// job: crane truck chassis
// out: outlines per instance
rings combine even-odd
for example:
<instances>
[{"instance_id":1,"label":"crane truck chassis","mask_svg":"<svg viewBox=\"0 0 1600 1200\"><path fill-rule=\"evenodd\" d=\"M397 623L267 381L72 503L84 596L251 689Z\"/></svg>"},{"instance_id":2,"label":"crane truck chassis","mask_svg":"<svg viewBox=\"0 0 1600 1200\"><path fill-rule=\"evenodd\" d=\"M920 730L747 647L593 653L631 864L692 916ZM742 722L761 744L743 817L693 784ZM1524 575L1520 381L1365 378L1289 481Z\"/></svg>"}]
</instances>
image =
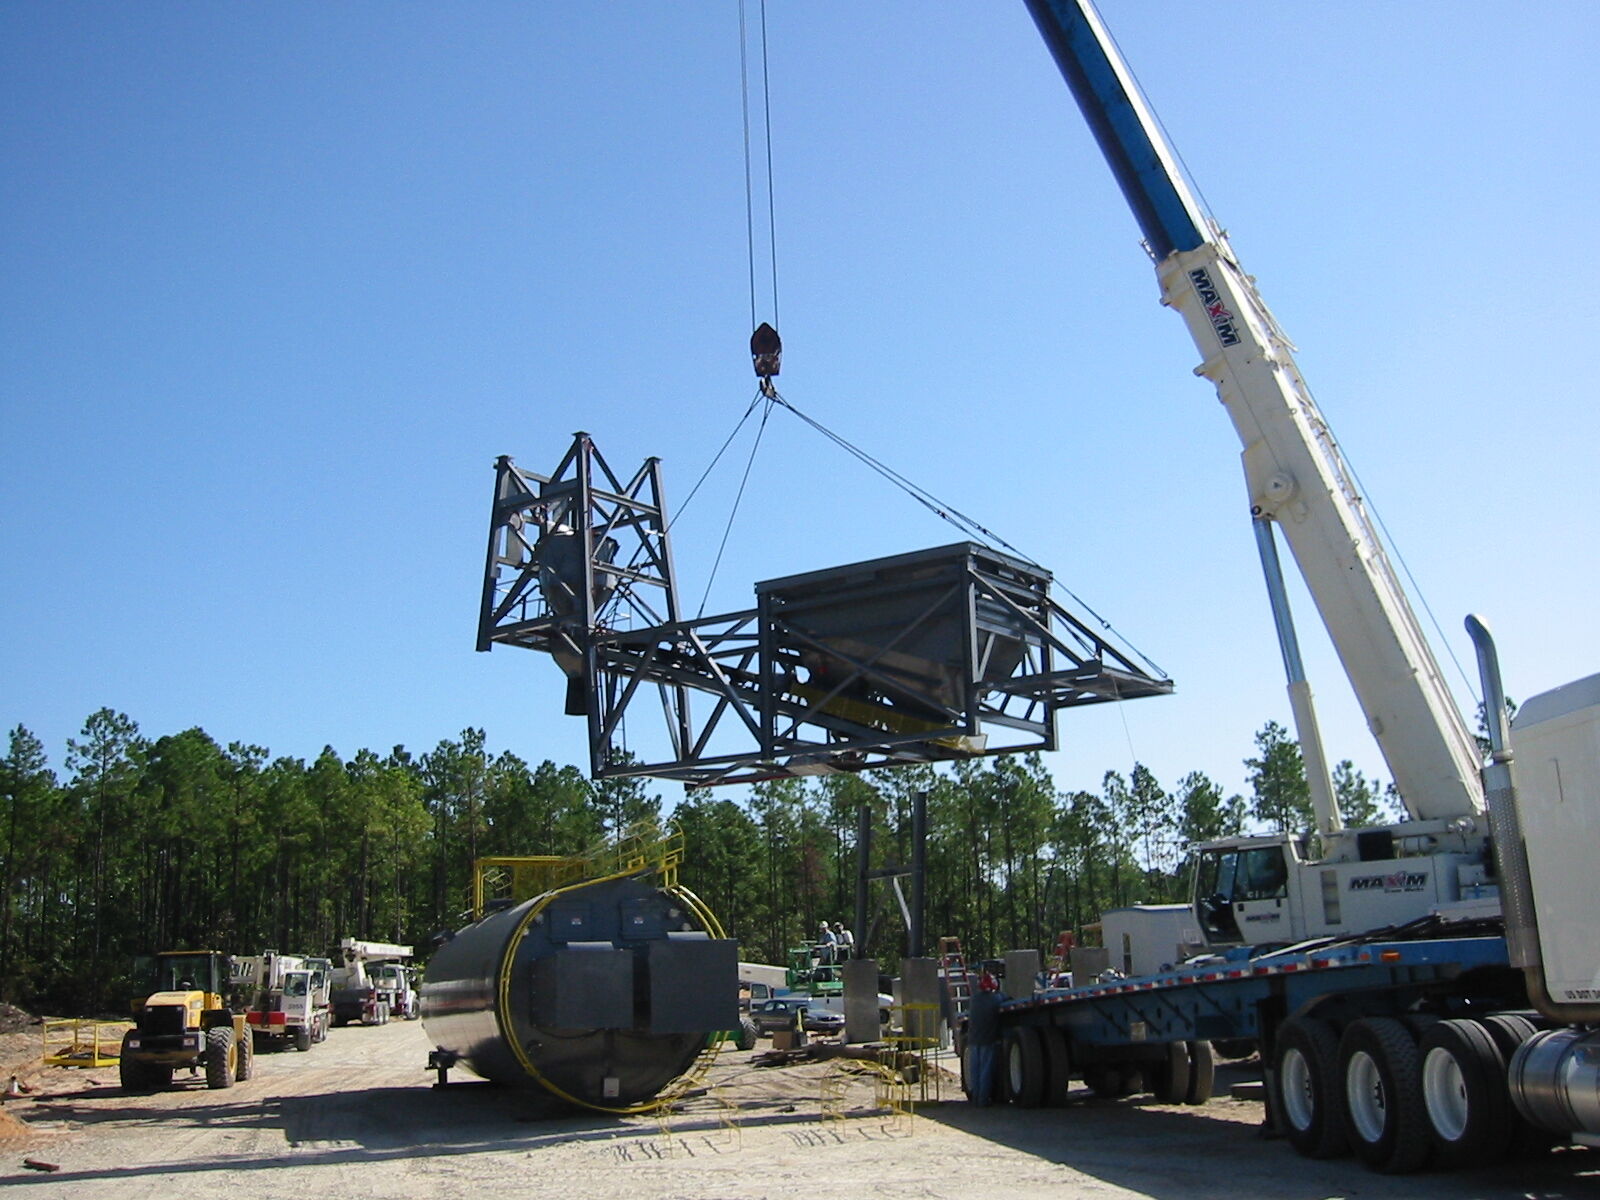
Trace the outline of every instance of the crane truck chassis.
<instances>
[{"instance_id":1,"label":"crane truck chassis","mask_svg":"<svg viewBox=\"0 0 1600 1200\"><path fill-rule=\"evenodd\" d=\"M254 1046L259 1049L275 1043L288 1043L301 1052L326 1039L331 1017L330 1000L331 962L327 959L288 955L267 949L261 955L239 958L234 961L234 981L241 998Z\"/></svg>"}]
</instances>

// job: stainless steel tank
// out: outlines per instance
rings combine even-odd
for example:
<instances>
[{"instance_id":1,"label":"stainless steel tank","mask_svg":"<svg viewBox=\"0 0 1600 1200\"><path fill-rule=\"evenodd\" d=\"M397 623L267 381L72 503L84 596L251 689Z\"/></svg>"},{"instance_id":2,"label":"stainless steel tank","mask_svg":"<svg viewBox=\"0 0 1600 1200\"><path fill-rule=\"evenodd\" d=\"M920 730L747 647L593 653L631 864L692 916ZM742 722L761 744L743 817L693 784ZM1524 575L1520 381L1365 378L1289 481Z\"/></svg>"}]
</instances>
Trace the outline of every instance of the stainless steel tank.
<instances>
[{"instance_id":1,"label":"stainless steel tank","mask_svg":"<svg viewBox=\"0 0 1600 1200\"><path fill-rule=\"evenodd\" d=\"M569 1103L620 1112L647 1105L664 1086L691 1067L712 1032L738 1027L737 943L722 936L715 918L686 890L658 886L652 874L598 880L555 890L489 914L458 932L432 954L420 994L424 1027L446 1063L459 1063L485 1079L543 1090Z\"/></svg>"}]
</instances>

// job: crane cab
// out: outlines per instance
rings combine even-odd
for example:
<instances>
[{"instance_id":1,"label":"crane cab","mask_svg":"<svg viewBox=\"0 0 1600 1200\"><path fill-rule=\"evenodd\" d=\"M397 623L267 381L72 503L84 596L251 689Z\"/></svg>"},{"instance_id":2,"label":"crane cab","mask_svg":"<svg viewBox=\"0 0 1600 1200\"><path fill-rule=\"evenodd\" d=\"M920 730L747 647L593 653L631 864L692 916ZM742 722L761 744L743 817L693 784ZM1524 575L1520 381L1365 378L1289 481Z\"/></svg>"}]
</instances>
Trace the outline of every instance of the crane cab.
<instances>
[{"instance_id":1,"label":"crane cab","mask_svg":"<svg viewBox=\"0 0 1600 1200\"><path fill-rule=\"evenodd\" d=\"M1281 837L1250 837L1205 844L1198 848L1192 899L1193 910L1207 943L1213 947L1295 940L1289 897L1291 868L1302 865L1298 848L1292 840Z\"/></svg>"}]
</instances>

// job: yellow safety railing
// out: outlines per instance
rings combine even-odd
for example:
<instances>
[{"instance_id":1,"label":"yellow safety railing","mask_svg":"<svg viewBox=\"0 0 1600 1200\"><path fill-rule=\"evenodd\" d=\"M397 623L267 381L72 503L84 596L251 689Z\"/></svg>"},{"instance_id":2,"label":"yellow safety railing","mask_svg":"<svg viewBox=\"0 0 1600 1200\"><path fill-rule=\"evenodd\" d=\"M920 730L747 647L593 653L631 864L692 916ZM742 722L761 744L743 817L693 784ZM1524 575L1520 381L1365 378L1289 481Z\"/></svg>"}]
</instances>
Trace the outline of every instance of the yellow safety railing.
<instances>
[{"instance_id":1,"label":"yellow safety railing","mask_svg":"<svg viewBox=\"0 0 1600 1200\"><path fill-rule=\"evenodd\" d=\"M43 1062L49 1065L87 1067L107 1067L119 1064L121 1043L125 1033L132 1028L131 1022L112 1022L73 1018L46 1020L43 1025Z\"/></svg>"},{"instance_id":2,"label":"yellow safety railing","mask_svg":"<svg viewBox=\"0 0 1600 1200\"><path fill-rule=\"evenodd\" d=\"M616 839L599 842L579 854L566 856L541 855L483 857L475 860L470 909L474 920L481 920L492 902L519 904L529 899L587 880L654 871L662 887L676 887L679 867L684 857L684 838L682 832L674 828L663 830L650 821L629 827Z\"/></svg>"}]
</instances>

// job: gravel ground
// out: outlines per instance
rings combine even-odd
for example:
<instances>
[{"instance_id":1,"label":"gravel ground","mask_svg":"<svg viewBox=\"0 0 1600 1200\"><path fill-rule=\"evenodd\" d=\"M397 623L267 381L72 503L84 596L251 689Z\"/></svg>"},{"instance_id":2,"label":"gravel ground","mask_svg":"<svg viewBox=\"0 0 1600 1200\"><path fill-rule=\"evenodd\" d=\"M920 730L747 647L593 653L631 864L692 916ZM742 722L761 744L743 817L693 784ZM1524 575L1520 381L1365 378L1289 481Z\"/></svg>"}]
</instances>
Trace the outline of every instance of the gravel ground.
<instances>
[{"instance_id":1,"label":"gravel ground","mask_svg":"<svg viewBox=\"0 0 1600 1200\"><path fill-rule=\"evenodd\" d=\"M1079 1103L1064 1111L975 1108L946 1080L944 1103L924 1105L909 1123L874 1111L871 1084L855 1079L843 1095L844 1121L822 1115L823 1064L764 1070L730 1048L712 1072L713 1093L691 1100L665 1131L655 1119L547 1113L521 1093L469 1080L436 1090L424 1066L428 1044L420 1022L346 1028L307 1053L281 1052L258 1055L256 1079L225 1091L208 1091L198 1080L152 1096L126 1095L116 1084L116 1070L33 1069L34 1095L0 1109L0 1183L33 1200L170 1200L175 1188L220 1189L238 1197L540 1197L597 1200L901 1197L1155 1197L1164 1200L1354 1197L1467 1200L1478 1197L1565 1198L1600 1195L1600 1154L1578 1149L1472 1176L1380 1177L1346 1161L1311 1163L1259 1135L1260 1104L1221 1097L1196 1110L1129 1101ZM37 1063L37 1032L0 1036L0 1064L15 1064L25 1036ZM712 1094L738 1114L731 1132L717 1117ZM25 1156L60 1165L54 1174L25 1170Z\"/></svg>"}]
</instances>

